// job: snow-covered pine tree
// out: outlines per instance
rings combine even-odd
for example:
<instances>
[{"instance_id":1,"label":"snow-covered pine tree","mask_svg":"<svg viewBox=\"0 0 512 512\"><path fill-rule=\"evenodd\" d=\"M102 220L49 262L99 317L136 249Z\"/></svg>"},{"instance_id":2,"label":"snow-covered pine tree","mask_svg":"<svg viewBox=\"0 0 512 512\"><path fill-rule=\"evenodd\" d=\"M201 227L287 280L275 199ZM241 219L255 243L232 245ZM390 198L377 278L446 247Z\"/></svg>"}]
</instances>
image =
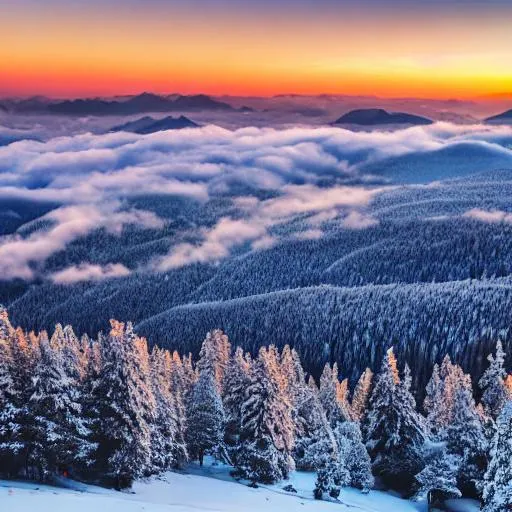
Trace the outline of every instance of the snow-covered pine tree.
<instances>
[{"instance_id":1,"label":"snow-covered pine tree","mask_svg":"<svg viewBox=\"0 0 512 512\"><path fill-rule=\"evenodd\" d=\"M336 398L339 410L341 411L343 421L353 421L353 416L350 403L350 395L348 383L348 379L344 379L336 384Z\"/></svg>"},{"instance_id":2,"label":"snow-covered pine tree","mask_svg":"<svg viewBox=\"0 0 512 512\"><path fill-rule=\"evenodd\" d=\"M448 355L443 360L440 370L440 376L442 380L442 401L441 413L443 418L444 424L440 430L442 432L452 423L455 410L455 396L460 386L464 385L465 379L464 373L461 367L452 363Z\"/></svg>"},{"instance_id":3,"label":"snow-covered pine tree","mask_svg":"<svg viewBox=\"0 0 512 512\"><path fill-rule=\"evenodd\" d=\"M315 411L310 411L306 410L307 406L323 409L319 401L318 390L314 385L314 397L312 396L313 388L308 388L304 370L299 356L296 350L286 345L281 355L281 368L287 384L287 394L290 400L292 419L294 427L294 436L296 440L302 439L302 445L309 436L312 431L313 425L306 424L312 419L310 415L316 415ZM297 453L303 452L300 448ZM317 425L318 421L314 423Z\"/></svg>"},{"instance_id":4,"label":"snow-covered pine tree","mask_svg":"<svg viewBox=\"0 0 512 512\"><path fill-rule=\"evenodd\" d=\"M91 356L92 342L88 335L84 334L80 340L80 347L78 357L78 369L80 380L83 383L87 379L88 373L89 363L89 359Z\"/></svg>"},{"instance_id":5,"label":"snow-covered pine tree","mask_svg":"<svg viewBox=\"0 0 512 512\"><path fill-rule=\"evenodd\" d=\"M170 381L167 362L168 352L160 349L155 346L152 351L150 359L151 367L152 388L156 404L155 419L151 426L151 466L154 472L162 472L178 466L181 461L178 461L177 455L180 451L177 445L178 422L176 409L174 399L170 389Z\"/></svg>"},{"instance_id":6,"label":"snow-covered pine tree","mask_svg":"<svg viewBox=\"0 0 512 512\"><path fill-rule=\"evenodd\" d=\"M237 475L255 482L272 483L287 477L289 472L293 467L293 461L291 456L294 440L293 436L294 431L289 398L284 392L285 388L281 382L282 376L275 347L267 348L261 347L258 358L253 364L252 368L250 382L246 390L244 402L242 406L242 420L240 440L240 445L236 459L236 471Z\"/></svg>"},{"instance_id":7,"label":"snow-covered pine tree","mask_svg":"<svg viewBox=\"0 0 512 512\"><path fill-rule=\"evenodd\" d=\"M481 417L478 413L473 396L471 379L469 375L463 374L461 380L455 391L452 421L447 429L446 438L449 453L459 455L462 459L458 476L458 485L463 493L477 496L477 487L483 478L486 465L487 442Z\"/></svg>"},{"instance_id":8,"label":"snow-covered pine tree","mask_svg":"<svg viewBox=\"0 0 512 512\"><path fill-rule=\"evenodd\" d=\"M315 499L322 499L325 494L334 499L338 498L341 492L341 488L350 484L350 475L347 469L340 461L339 457L335 455L322 467L318 470L314 493Z\"/></svg>"},{"instance_id":9,"label":"snow-covered pine tree","mask_svg":"<svg viewBox=\"0 0 512 512\"><path fill-rule=\"evenodd\" d=\"M373 373L368 367L361 375L355 388L351 404L352 418L356 421L361 422L365 416L370 395L373 377Z\"/></svg>"},{"instance_id":10,"label":"snow-covered pine tree","mask_svg":"<svg viewBox=\"0 0 512 512\"><path fill-rule=\"evenodd\" d=\"M241 413L246 387L248 386L250 378L250 360L245 357L242 349L238 346L229 361L224 380L224 391L223 402L226 419L224 440L228 449L232 462L236 454L236 449L240 435L242 413Z\"/></svg>"},{"instance_id":11,"label":"snow-covered pine tree","mask_svg":"<svg viewBox=\"0 0 512 512\"><path fill-rule=\"evenodd\" d=\"M403 381L400 381L396 360L392 349L389 349L383 361L380 372L375 380L375 385L370 400L369 411L365 419L364 428L366 446L373 461L373 469L375 474L379 476L389 485L396 488L409 491L413 483L413 477L424 467L423 450L427 437L423 420L414 408L414 399L410 392L410 375L407 368Z\"/></svg>"},{"instance_id":12,"label":"snow-covered pine tree","mask_svg":"<svg viewBox=\"0 0 512 512\"><path fill-rule=\"evenodd\" d=\"M502 343L499 339L496 345L496 352L494 357L491 353L488 357L489 365L483 374L479 382L479 385L482 391L482 396L481 400L484 407L485 412L494 419L498 417L505 403L510 396L505 384L505 380L507 376L504 365L506 355L503 349Z\"/></svg>"},{"instance_id":13,"label":"snow-covered pine tree","mask_svg":"<svg viewBox=\"0 0 512 512\"><path fill-rule=\"evenodd\" d=\"M334 430L335 437L338 449L338 463L347 470L349 477L349 485L360 490L367 494L374 485L374 478L372 474L372 465L370 457L363 442L359 424L355 422L344 422L338 424Z\"/></svg>"},{"instance_id":14,"label":"snow-covered pine tree","mask_svg":"<svg viewBox=\"0 0 512 512\"><path fill-rule=\"evenodd\" d=\"M59 345L51 346L45 338L40 341L41 357L35 369L29 406L34 419L31 429L28 465L36 468L41 479L46 479L56 474L60 471L71 471L80 474L84 468L90 465L93 446L88 440L90 432L85 424L80 403L80 398L76 383L67 376L65 369L65 365Z\"/></svg>"},{"instance_id":15,"label":"snow-covered pine tree","mask_svg":"<svg viewBox=\"0 0 512 512\"><path fill-rule=\"evenodd\" d=\"M491 443L490 452L490 461L484 478L483 495L484 512L505 512L510 511L512 504L512 400L509 400L504 406L496 422L496 430Z\"/></svg>"},{"instance_id":16,"label":"snow-covered pine tree","mask_svg":"<svg viewBox=\"0 0 512 512\"><path fill-rule=\"evenodd\" d=\"M327 418L332 425L337 422L339 412L337 409L336 393L337 379L337 375L333 377L333 370L330 364L326 363L320 377L319 386L319 397Z\"/></svg>"},{"instance_id":17,"label":"snow-covered pine tree","mask_svg":"<svg viewBox=\"0 0 512 512\"><path fill-rule=\"evenodd\" d=\"M433 439L437 439L440 433L446 425L446 414L443 393L443 381L441 380L439 366L435 363L431 378L426 387L426 392L423 406L423 410L426 416L426 424Z\"/></svg>"},{"instance_id":18,"label":"snow-covered pine tree","mask_svg":"<svg viewBox=\"0 0 512 512\"><path fill-rule=\"evenodd\" d=\"M297 404L301 401L301 397L307 384L306 382L304 370L299 355L295 349L291 349L289 345L285 345L281 354L281 368L287 382L288 392L293 405Z\"/></svg>"},{"instance_id":19,"label":"snow-covered pine tree","mask_svg":"<svg viewBox=\"0 0 512 512\"><path fill-rule=\"evenodd\" d=\"M13 477L18 473L21 463L21 453L24 447L23 436L23 399L21 391L13 377L16 364L13 355L12 342L16 343L16 338L13 330L8 328L0 317L0 458L3 462L0 466L0 474L9 477ZM8 322L7 315L4 319Z\"/></svg>"},{"instance_id":20,"label":"snow-covered pine tree","mask_svg":"<svg viewBox=\"0 0 512 512\"><path fill-rule=\"evenodd\" d=\"M414 500L421 501L426 500L429 492L434 491L441 494L443 499L454 498L458 498L463 496L457 486L457 478L461 462L461 458L455 455L448 453L445 445L441 443L433 449L427 454L427 463L421 472L416 475L416 479L418 487Z\"/></svg>"},{"instance_id":21,"label":"snow-covered pine tree","mask_svg":"<svg viewBox=\"0 0 512 512\"><path fill-rule=\"evenodd\" d=\"M59 341L61 342L60 350L62 354L66 373L74 382L79 383L81 382L87 368L82 366L82 349L80 341L74 332L72 327L70 325L66 325L62 330L63 339Z\"/></svg>"},{"instance_id":22,"label":"snow-covered pine tree","mask_svg":"<svg viewBox=\"0 0 512 512\"><path fill-rule=\"evenodd\" d=\"M100 380L102 366L101 359L101 347L104 342L100 333L98 341L91 342L85 379L81 382L81 400L82 416L90 432L88 438L90 442L95 444L92 458L92 463L84 470L84 477L95 479L97 476L96 472L97 468L97 450L98 446L95 443L101 425L100 410L99 405L103 397L99 396L98 388Z\"/></svg>"},{"instance_id":23,"label":"snow-covered pine tree","mask_svg":"<svg viewBox=\"0 0 512 512\"><path fill-rule=\"evenodd\" d=\"M231 351L230 343L227 336L221 330L217 329L207 333L206 337L202 345L197 364L197 368L200 373L210 372L214 376L214 381L221 396L223 392L223 383L224 377L229 360Z\"/></svg>"},{"instance_id":24,"label":"snow-covered pine tree","mask_svg":"<svg viewBox=\"0 0 512 512\"><path fill-rule=\"evenodd\" d=\"M35 366L40 357L39 346L39 339L33 333L27 337L21 328L14 329L10 323L6 309L0 306L0 337L6 344L4 348L4 356L7 360L5 368L9 368L9 379L13 385L8 390L10 406L5 410L4 422L8 420L8 424L4 432L4 442L9 438L10 453L15 456L10 458L9 472L16 475L23 471L27 477L27 468L26 464L29 446L28 442L33 421L28 405L31 393L32 377ZM44 330L39 337L46 337ZM7 460L5 466L7 471Z\"/></svg>"},{"instance_id":25,"label":"snow-covered pine tree","mask_svg":"<svg viewBox=\"0 0 512 512\"><path fill-rule=\"evenodd\" d=\"M216 453L218 450L223 440L225 416L222 403L214 376L207 368L206 370L200 373L199 378L193 389L187 413L187 439L188 451L192 459L198 459L201 466L203 465L204 455L209 452Z\"/></svg>"},{"instance_id":26,"label":"snow-covered pine tree","mask_svg":"<svg viewBox=\"0 0 512 512\"><path fill-rule=\"evenodd\" d=\"M148 420L154 401L151 390L147 388L148 377L140 377L144 364L137 352L142 348L129 325L125 330L124 323L111 320L111 330L108 339L104 339L102 345L102 365L100 379L96 388L97 406L99 420L95 434L95 439L98 443L97 458L99 463L98 472L101 477L119 488L128 487L135 477L145 474L149 466L151 450L151 430Z\"/></svg>"},{"instance_id":27,"label":"snow-covered pine tree","mask_svg":"<svg viewBox=\"0 0 512 512\"><path fill-rule=\"evenodd\" d=\"M270 345L263 354L264 367L271 387L271 393L275 396L275 401L269 412L271 413L274 425L273 434L273 438L275 446L285 454L287 460L288 470L294 469L294 463L291 453L293 449L295 441L295 428L293 414L293 406L287 379L282 370L280 363L280 356L278 350L274 345Z\"/></svg>"},{"instance_id":28,"label":"snow-covered pine tree","mask_svg":"<svg viewBox=\"0 0 512 512\"><path fill-rule=\"evenodd\" d=\"M181 357L177 351L173 351L171 358L170 366L171 378L171 382L170 384L174 394L179 392L182 396L185 391L184 372L183 365Z\"/></svg>"},{"instance_id":29,"label":"snow-covered pine tree","mask_svg":"<svg viewBox=\"0 0 512 512\"><path fill-rule=\"evenodd\" d=\"M47 333L44 330L38 335L33 331L30 332L28 338L28 354L30 355L30 359L28 367L28 371L32 371L39 358L40 351L39 350L39 339L42 334L47 337Z\"/></svg>"},{"instance_id":30,"label":"snow-covered pine tree","mask_svg":"<svg viewBox=\"0 0 512 512\"><path fill-rule=\"evenodd\" d=\"M180 466L188 460L188 453L186 449L186 429L187 425L186 414L186 408L185 403L188 403L191 392L192 384L190 381L190 375L194 375L195 379L195 372L190 364L190 369L186 369L178 352L174 351L168 358L170 386L171 393L174 399L177 420L176 429L177 446L183 448L177 455Z\"/></svg>"},{"instance_id":31,"label":"snow-covered pine tree","mask_svg":"<svg viewBox=\"0 0 512 512\"><path fill-rule=\"evenodd\" d=\"M186 445L186 423L185 410L180 392L176 393L173 392L172 383L173 359L171 354L168 350L164 350L162 360L163 369L162 370L163 378L166 384L171 401L171 405L173 414L174 446L174 467L181 468L188 460L188 455Z\"/></svg>"},{"instance_id":32,"label":"snow-covered pine tree","mask_svg":"<svg viewBox=\"0 0 512 512\"><path fill-rule=\"evenodd\" d=\"M340 384L338 378L338 367L336 363L331 367L327 362L320 378L320 400L325 411L328 420L334 429L337 422L350 420L347 397L343 392L344 387L340 389Z\"/></svg>"},{"instance_id":33,"label":"snow-covered pine tree","mask_svg":"<svg viewBox=\"0 0 512 512\"><path fill-rule=\"evenodd\" d=\"M186 405L192 392L194 386L198 379L199 373L198 369L194 368L192 354L189 353L188 356L183 354L182 361L182 379L183 389L182 393L184 402Z\"/></svg>"},{"instance_id":34,"label":"snow-covered pine tree","mask_svg":"<svg viewBox=\"0 0 512 512\"><path fill-rule=\"evenodd\" d=\"M322 406L320 402L318 389L311 375L307 387L304 391L302 402L298 405L297 414L297 418L301 425L300 433L296 439L293 455L297 468L306 471L315 471L326 466L331 459L337 454L337 447L335 438Z\"/></svg>"}]
</instances>

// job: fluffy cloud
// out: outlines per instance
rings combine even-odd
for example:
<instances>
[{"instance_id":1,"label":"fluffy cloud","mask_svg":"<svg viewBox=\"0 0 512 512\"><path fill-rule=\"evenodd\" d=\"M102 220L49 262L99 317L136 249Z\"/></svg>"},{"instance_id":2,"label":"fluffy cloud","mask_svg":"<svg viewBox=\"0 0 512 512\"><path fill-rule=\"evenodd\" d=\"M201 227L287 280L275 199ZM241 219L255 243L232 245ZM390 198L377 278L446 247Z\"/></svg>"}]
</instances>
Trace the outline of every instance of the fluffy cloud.
<instances>
[{"instance_id":1,"label":"fluffy cloud","mask_svg":"<svg viewBox=\"0 0 512 512\"><path fill-rule=\"evenodd\" d=\"M153 193L191 196L204 201L210 193L226 192L241 184L274 190L289 185L317 184L328 179L339 185L347 181L371 182L374 177L362 175L357 169L366 164L393 156L434 150L463 142L488 145L497 151L510 153L509 147L512 143L512 128L502 126L458 126L445 123L393 131L353 132L336 127L275 129L271 128L247 128L231 131L212 126L189 130L161 132L144 136L125 133L113 133L100 135L86 134L51 139L45 142L23 140L0 148L0 196L29 197L40 200L54 200L66 203L85 202Z\"/></svg>"},{"instance_id":2,"label":"fluffy cloud","mask_svg":"<svg viewBox=\"0 0 512 512\"><path fill-rule=\"evenodd\" d=\"M372 226L379 224L379 220L371 216L355 210L353 210L343 219L342 223L343 227L350 229L365 229Z\"/></svg>"},{"instance_id":3,"label":"fluffy cloud","mask_svg":"<svg viewBox=\"0 0 512 512\"><path fill-rule=\"evenodd\" d=\"M103 266L83 263L79 265L69 267L61 271L52 274L50 277L52 281L58 284L71 284L82 281L94 280L94 281L127 276L131 273L123 264L110 264Z\"/></svg>"},{"instance_id":4,"label":"fluffy cloud","mask_svg":"<svg viewBox=\"0 0 512 512\"><path fill-rule=\"evenodd\" d=\"M272 246L280 240L274 228L300 215L310 227L301 237L320 237L322 223L340 217L340 226L351 229L365 229L378 221L364 213L366 207L381 190L382 177L363 174L366 164L391 157L440 149L459 143L483 145L512 156L512 127L463 126L438 123L433 125L392 131L354 132L335 127L278 129L250 127L231 131L213 126L187 130L162 132L143 136L129 133L87 134L57 137L45 141L23 140L0 147L0 198L57 202L61 206L43 218L49 225L28 235L14 234L0 239L0 276L32 279L51 255L65 248L67 244L101 226L117 235L127 223L150 229L163 227L163 221L150 212L122 209L123 202L142 195L160 195L183 196L200 203L220 195L233 196L233 212L225 213L212 229L199 225L193 234L199 242L193 243L179 239L167 255L152 264L152 269L163 270L195 262L216 261L227 256L235 248L246 244L256 250ZM75 275L109 276L112 269L71 268ZM500 216L495 212L467 212L469 216L489 221ZM508 221L506 215L495 222Z\"/></svg>"},{"instance_id":5,"label":"fluffy cloud","mask_svg":"<svg viewBox=\"0 0 512 512\"><path fill-rule=\"evenodd\" d=\"M468 211L464 214L464 217L471 218L484 222L493 223L505 223L512 224L512 213L507 212L498 210L486 211L488 210L479 209L475 208Z\"/></svg>"},{"instance_id":6,"label":"fluffy cloud","mask_svg":"<svg viewBox=\"0 0 512 512\"><path fill-rule=\"evenodd\" d=\"M323 234L322 230L318 229L310 229L297 233L295 236L296 239L303 240L316 240L322 238Z\"/></svg>"},{"instance_id":7,"label":"fluffy cloud","mask_svg":"<svg viewBox=\"0 0 512 512\"><path fill-rule=\"evenodd\" d=\"M35 267L43 263L53 254L64 249L66 245L98 228L103 227L113 234L120 234L123 227L128 224L133 224L146 228L163 228L163 221L157 217L154 213L140 210L117 211L113 210L120 205L74 205L62 207L52 211L40 218L41 221L46 221L49 227L31 232L28 236L18 233L0 238L0 277L5 280L14 278L33 279L35 275Z\"/></svg>"},{"instance_id":8,"label":"fluffy cloud","mask_svg":"<svg viewBox=\"0 0 512 512\"><path fill-rule=\"evenodd\" d=\"M380 189L370 189L361 187L335 186L328 188L322 188L312 185L303 185L301 186L292 185L283 187L283 196L263 202L260 209L262 217L274 218L287 217L301 213L322 212L336 207L357 206L367 205L372 198Z\"/></svg>"},{"instance_id":9,"label":"fluffy cloud","mask_svg":"<svg viewBox=\"0 0 512 512\"><path fill-rule=\"evenodd\" d=\"M201 262L216 261L227 256L231 248L249 241L253 241L263 237L266 239L266 228L262 225L258 225L242 220L234 220L230 218L223 218L210 230L204 232L204 239L200 244L196 245L185 243L177 245L169 255L161 259L158 263L158 270L166 270L197 262Z\"/></svg>"}]
</instances>

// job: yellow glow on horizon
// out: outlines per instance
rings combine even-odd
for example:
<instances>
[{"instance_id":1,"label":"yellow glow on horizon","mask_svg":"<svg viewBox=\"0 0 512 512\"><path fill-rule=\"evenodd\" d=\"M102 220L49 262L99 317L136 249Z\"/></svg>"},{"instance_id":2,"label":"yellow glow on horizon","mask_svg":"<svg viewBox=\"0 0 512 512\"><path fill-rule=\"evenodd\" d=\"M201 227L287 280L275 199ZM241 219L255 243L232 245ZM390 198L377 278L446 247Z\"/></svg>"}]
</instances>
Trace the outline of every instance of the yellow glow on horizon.
<instances>
[{"instance_id":1,"label":"yellow glow on horizon","mask_svg":"<svg viewBox=\"0 0 512 512\"><path fill-rule=\"evenodd\" d=\"M107 20L90 14L73 21L48 13L21 20L8 13L0 21L2 44L0 48L0 94L67 96L128 94L142 91L223 94L271 95L280 93L377 95L384 97L400 96L469 98L512 91L512 68L506 65L512 57L509 21L504 19L458 21L438 19L422 20L415 24L399 19L384 23L378 18L340 25L338 20L317 23L293 19L271 20L265 25L256 20L192 20L181 17L157 19L118 16Z\"/></svg>"}]
</instances>

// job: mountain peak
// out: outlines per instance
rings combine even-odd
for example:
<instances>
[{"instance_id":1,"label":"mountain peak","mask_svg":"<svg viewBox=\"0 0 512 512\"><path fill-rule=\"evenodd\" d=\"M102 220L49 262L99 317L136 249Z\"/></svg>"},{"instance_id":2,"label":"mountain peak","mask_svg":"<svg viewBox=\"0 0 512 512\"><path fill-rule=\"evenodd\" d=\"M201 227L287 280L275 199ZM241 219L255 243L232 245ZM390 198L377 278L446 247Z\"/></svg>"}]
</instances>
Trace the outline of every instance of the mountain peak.
<instances>
[{"instance_id":1,"label":"mountain peak","mask_svg":"<svg viewBox=\"0 0 512 512\"><path fill-rule=\"evenodd\" d=\"M150 116L145 116L121 125L115 126L110 129L110 132L127 132L141 134L147 134L169 130L177 130L187 128L194 128L200 126L196 123L183 115L177 118L170 116L165 117L160 119L156 119Z\"/></svg>"},{"instance_id":2,"label":"mountain peak","mask_svg":"<svg viewBox=\"0 0 512 512\"><path fill-rule=\"evenodd\" d=\"M512 109L510 109L500 114L493 116L490 117L485 120L486 122L497 123L501 122L508 123L512 122Z\"/></svg>"},{"instance_id":3,"label":"mountain peak","mask_svg":"<svg viewBox=\"0 0 512 512\"><path fill-rule=\"evenodd\" d=\"M348 112L335 121L335 124L350 124L370 126L384 124L402 124L423 125L432 124L433 121L427 118L408 113L398 112L393 112L391 113L381 108L370 108L366 109L356 109Z\"/></svg>"}]
</instances>

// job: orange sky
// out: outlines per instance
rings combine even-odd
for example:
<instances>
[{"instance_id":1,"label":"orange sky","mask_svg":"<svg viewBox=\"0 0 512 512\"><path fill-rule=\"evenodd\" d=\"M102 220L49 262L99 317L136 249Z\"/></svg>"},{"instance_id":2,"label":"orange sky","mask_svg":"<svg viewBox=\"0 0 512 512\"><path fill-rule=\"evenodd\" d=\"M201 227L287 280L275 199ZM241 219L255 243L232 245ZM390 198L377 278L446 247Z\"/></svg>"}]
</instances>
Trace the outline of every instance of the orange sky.
<instances>
[{"instance_id":1,"label":"orange sky","mask_svg":"<svg viewBox=\"0 0 512 512\"><path fill-rule=\"evenodd\" d=\"M371 94L383 96L448 97L464 98L512 91L512 38L510 32L510 18L494 11L465 16L461 13L426 12L413 18L410 11L378 12L373 17L364 12L321 13L311 16L291 10L285 15L280 11L250 13L213 10L198 16L198 11L162 7L163 1L157 5L124 10L118 6L88 8L73 2L48 7L52 2L7 2L0 10L0 96L42 94L59 97L129 94L143 91L248 95L270 95L282 93L310 93Z\"/></svg>"}]
</instances>

